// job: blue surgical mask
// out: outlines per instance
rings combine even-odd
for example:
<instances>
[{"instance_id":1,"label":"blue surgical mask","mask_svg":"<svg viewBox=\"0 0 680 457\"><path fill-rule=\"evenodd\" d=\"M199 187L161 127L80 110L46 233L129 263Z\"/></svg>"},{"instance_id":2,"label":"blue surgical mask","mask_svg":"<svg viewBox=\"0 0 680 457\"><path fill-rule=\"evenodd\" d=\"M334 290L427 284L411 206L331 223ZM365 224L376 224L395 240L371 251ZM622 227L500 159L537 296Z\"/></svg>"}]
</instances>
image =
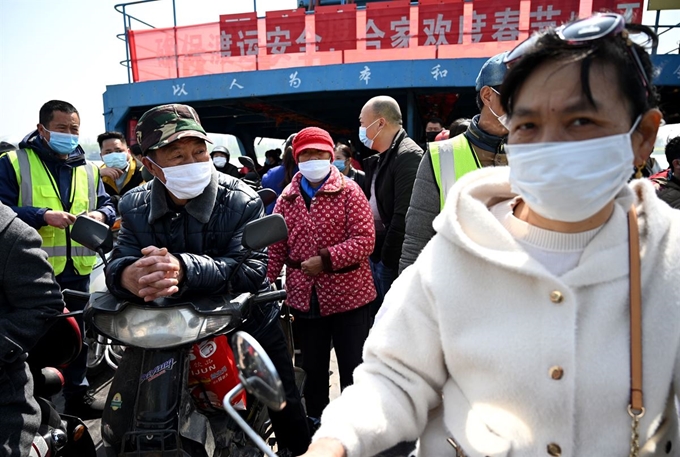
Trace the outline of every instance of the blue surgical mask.
<instances>
[{"instance_id":1,"label":"blue surgical mask","mask_svg":"<svg viewBox=\"0 0 680 457\"><path fill-rule=\"evenodd\" d=\"M377 119L367 127L360 127L359 130L359 138L360 140L367 148L372 149L373 143L374 141L382 130L382 129L377 133L373 139L369 139L367 136L367 129L371 127L374 124L380 120L378 119Z\"/></svg>"},{"instance_id":2,"label":"blue surgical mask","mask_svg":"<svg viewBox=\"0 0 680 457\"><path fill-rule=\"evenodd\" d=\"M49 147L54 151L60 154L65 155L72 153L77 147L79 138L78 135L74 135L66 133L57 132L53 132L45 129L50 134L50 138L48 142Z\"/></svg>"},{"instance_id":3,"label":"blue surgical mask","mask_svg":"<svg viewBox=\"0 0 680 457\"><path fill-rule=\"evenodd\" d=\"M124 169L126 168L128 162L127 157L127 153L123 152L114 152L104 155L102 158L107 167L113 168Z\"/></svg>"},{"instance_id":4,"label":"blue surgical mask","mask_svg":"<svg viewBox=\"0 0 680 457\"><path fill-rule=\"evenodd\" d=\"M345 168L346 168L345 161L343 160L335 160L333 163L333 164L341 173L344 172Z\"/></svg>"}]
</instances>

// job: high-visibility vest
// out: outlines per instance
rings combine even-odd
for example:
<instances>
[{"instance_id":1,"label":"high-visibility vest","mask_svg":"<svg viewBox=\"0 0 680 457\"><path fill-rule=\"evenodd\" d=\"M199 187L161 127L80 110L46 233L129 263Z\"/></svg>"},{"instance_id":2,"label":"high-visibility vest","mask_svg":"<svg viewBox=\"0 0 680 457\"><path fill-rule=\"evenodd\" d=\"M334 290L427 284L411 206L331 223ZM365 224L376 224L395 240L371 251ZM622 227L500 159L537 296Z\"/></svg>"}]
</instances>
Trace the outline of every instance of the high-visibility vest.
<instances>
[{"instance_id":1,"label":"high-visibility vest","mask_svg":"<svg viewBox=\"0 0 680 457\"><path fill-rule=\"evenodd\" d=\"M8 157L14 168L19 186L18 206L45 208L50 208L56 210L64 210L56 182L38 155L31 148L7 152ZM42 248L48 255L48 260L54 270L55 275L62 273L69 257L73 259L73 264L78 274L83 275L90 275L96 260L95 252L67 238L66 230L47 225L37 230L43 239ZM72 215L96 210L97 194L96 184L99 176L98 168L88 161L85 166L73 167L70 200L74 201L69 211Z\"/></svg>"},{"instance_id":2,"label":"high-visibility vest","mask_svg":"<svg viewBox=\"0 0 680 457\"><path fill-rule=\"evenodd\" d=\"M437 142L428 143L428 147L436 181L439 188L440 200L440 210L443 209L448 192L455 182L455 181L468 172L481 168L479 161L476 154L470 145L464 134L459 134L453 138Z\"/></svg>"}]
</instances>

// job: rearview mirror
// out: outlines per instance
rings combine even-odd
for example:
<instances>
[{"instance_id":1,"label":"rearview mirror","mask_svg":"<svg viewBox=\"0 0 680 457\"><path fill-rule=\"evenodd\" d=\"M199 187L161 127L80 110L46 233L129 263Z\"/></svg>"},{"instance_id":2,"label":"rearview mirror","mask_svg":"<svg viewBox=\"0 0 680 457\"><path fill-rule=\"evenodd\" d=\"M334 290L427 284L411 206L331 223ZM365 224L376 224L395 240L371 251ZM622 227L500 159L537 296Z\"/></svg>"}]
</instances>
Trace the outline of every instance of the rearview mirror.
<instances>
[{"instance_id":1,"label":"rearview mirror","mask_svg":"<svg viewBox=\"0 0 680 457\"><path fill-rule=\"evenodd\" d=\"M252 158L247 156L239 156L238 159L241 164L246 167L251 171L256 171L256 168L254 162Z\"/></svg>"},{"instance_id":2,"label":"rearview mirror","mask_svg":"<svg viewBox=\"0 0 680 457\"><path fill-rule=\"evenodd\" d=\"M276 201L277 197L278 197L277 193L273 190L269 188L263 188L257 191L257 192L263 202L263 203L265 207Z\"/></svg>"},{"instance_id":3,"label":"rearview mirror","mask_svg":"<svg viewBox=\"0 0 680 457\"><path fill-rule=\"evenodd\" d=\"M282 410L286 403L284 390L279 376L271 360L255 338L247 333L239 331L232 338L232 346L234 351L236 364L240 372L239 377L243 386L250 394L255 396L269 408L276 411Z\"/></svg>"},{"instance_id":4,"label":"rearview mirror","mask_svg":"<svg viewBox=\"0 0 680 457\"><path fill-rule=\"evenodd\" d=\"M259 250L277 242L285 240L288 235L288 230L284 218L278 214L273 214L248 223L244 228L242 239L242 245L246 248L252 250Z\"/></svg>"},{"instance_id":5,"label":"rearview mirror","mask_svg":"<svg viewBox=\"0 0 680 457\"><path fill-rule=\"evenodd\" d=\"M70 234L72 239L91 250L99 253L103 258L105 253L111 252L113 245L113 236L109 226L105 224L83 215L77 217L75 222L70 229Z\"/></svg>"}]
</instances>

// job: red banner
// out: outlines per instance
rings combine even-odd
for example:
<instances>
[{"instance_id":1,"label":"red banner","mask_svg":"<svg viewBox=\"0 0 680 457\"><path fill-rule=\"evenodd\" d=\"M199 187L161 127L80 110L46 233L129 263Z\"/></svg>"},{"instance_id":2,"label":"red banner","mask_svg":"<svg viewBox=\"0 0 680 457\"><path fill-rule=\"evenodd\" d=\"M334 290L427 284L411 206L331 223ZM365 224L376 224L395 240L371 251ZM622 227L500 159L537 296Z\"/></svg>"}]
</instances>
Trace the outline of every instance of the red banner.
<instances>
[{"instance_id":1,"label":"red banner","mask_svg":"<svg viewBox=\"0 0 680 457\"><path fill-rule=\"evenodd\" d=\"M410 4L409 0L380 3L370 3L366 5L366 50L379 49L402 48L409 48L410 28Z\"/></svg>"},{"instance_id":2,"label":"red banner","mask_svg":"<svg viewBox=\"0 0 680 457\"><path fill-rule=\"evenodd\" d=\"M266 32L267 54L279 54L305 52L306 47L305 12L305 8L299 8L295 10L266 12Z\"/></svg>"},{"instance_id":3,"label":"red banner","mask_svg":"<svg viewBox=\"0 0 680 457\"><path fill-rule=\"evenodd\" d=\"M474 2L471 34L473 43L480 42L491 42L510 41L518 39L519 34L520 4L520 0L482 0Z\"/></svg>"},{"instance_id":4,"label":"red banner","mask_svg":"<svg viewBox=\"0 0 680 457\"><path fill-rule=\"evenodd\" d=\"M220 48L222 57L234 57L258 54L258 39L257 16L255 12L249 13L226 15L220 15Z\"/></svg>"},{"instance_id":5,"label":"red banner","mask_svg":"<svg viewBox=\"0 0 680 457\"><path fill-rule=\"evenodd\" d=\"M419 4L419 17L418 40L419 46L442 45L450 45L462 43L463 14L464 4L461 0L421 0Z\"/></svg>"},{"instance_id":6,"label":"red banner","mask_svg":"<svg viewBox=\"0 0 680 457\"><path fill-rule=\"evenodd\" d=\"M315 8L314 14L316 35L320 38L317 46L319 51L334 51L356 49L356 4L348 4L350 5L330 6L319 6Z\"/></svg>"},{"instance_id":7,"label":"red banner","mask_svg":"<svg viewBox=\"0 0 680 457\"><path fill-rule=\"evenodd\" d=\"M593 12L604 11L611 11L619 13L626 17L627 22L637 23L641 23L642 17L642 12L643 0L593 0L592 9Z\"/></svg>"},{"instance_id":8,"label":"red banner","mask_svg":"<svg viewBox=\"0 0 680 457\"><path fill-rule=\"evenodd\" d=\"M579 9L579 0L532 0L530 12L530 31L542 30L547 27L554 26L558 26L571 20L578 17Z\"/></svg>"}]
</instances>

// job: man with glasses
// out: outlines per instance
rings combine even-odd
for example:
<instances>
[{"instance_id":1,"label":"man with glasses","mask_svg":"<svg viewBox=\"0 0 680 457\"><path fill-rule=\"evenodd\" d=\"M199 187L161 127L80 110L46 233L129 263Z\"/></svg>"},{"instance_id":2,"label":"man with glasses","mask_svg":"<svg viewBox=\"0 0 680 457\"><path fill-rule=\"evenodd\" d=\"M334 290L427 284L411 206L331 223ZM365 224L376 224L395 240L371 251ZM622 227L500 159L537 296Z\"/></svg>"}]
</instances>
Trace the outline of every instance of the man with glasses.
<instances>
[{"instance_id":1,"label":"man with glasses","mask_svg":"<svg viewBox=\"0 0 680 457\"><path fill-rule=\"evenodd\" d=\"M661 119L655 88L650 83L653 67L643 48L627 37L638 30L654 38L654 32L641 25L626 25L622 16L605 14L545 30L504 60L511 64L500 91L509 134L506 149L509 167L489 168L465 175L452 187L442 214L434 221L437 232L417 260L393 285L386 304L391 307L374 325L364 347L364 363L355 370L353 384L323 412L322 423L306 456L371 456L400 441L419 438L418 456L647 456L676 453L680 438L676 402L680 389L680 305L667 297L680 297L680 214L658 200L651 181L639 178L628 184L631 166L642 167L651 153Z\"/></svg>"}]
</instances>

